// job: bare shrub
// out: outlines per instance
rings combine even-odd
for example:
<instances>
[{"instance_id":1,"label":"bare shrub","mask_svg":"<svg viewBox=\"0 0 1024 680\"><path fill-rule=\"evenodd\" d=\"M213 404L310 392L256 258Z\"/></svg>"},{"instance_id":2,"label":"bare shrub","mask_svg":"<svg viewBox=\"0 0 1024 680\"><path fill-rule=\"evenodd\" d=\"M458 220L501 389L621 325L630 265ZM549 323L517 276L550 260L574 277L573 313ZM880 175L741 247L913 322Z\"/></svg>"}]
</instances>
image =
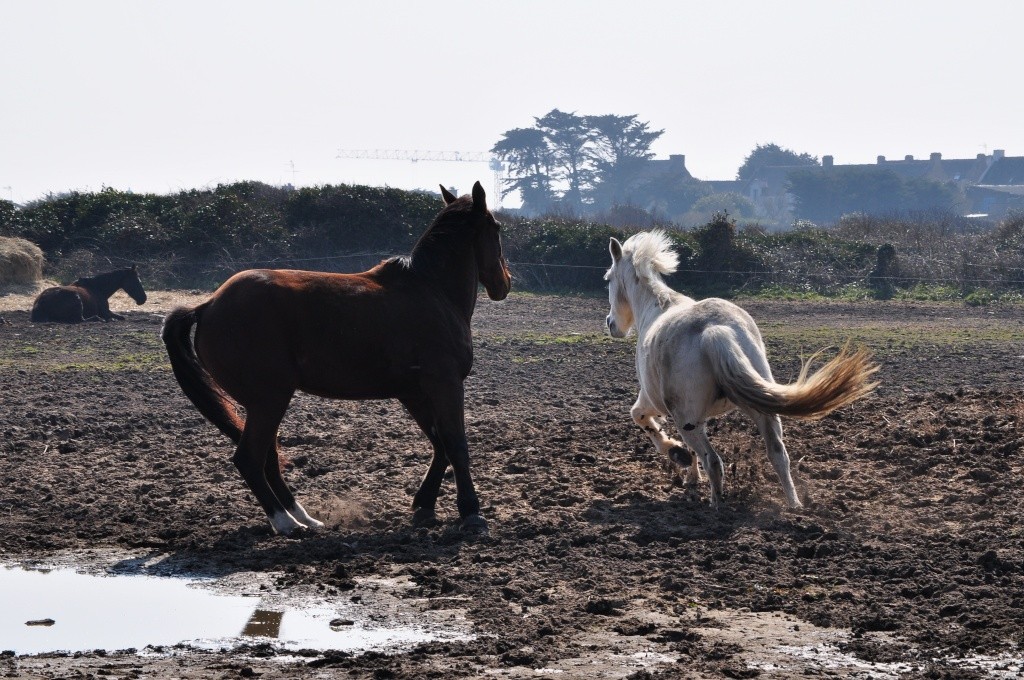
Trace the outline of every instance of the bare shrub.
<instances>
[{"instance_id":1,"label":"bare shrub","mask_svg":"<svg viewBox=\"0 0 1024 680\"><path fill-rule=\"evenodd\" d=\"M63 284L69 283L80 277L88 276L96 273L100 273L103 266L103 259L91 250L77 249L68 253L62 258L48 267L48 275Z\"/></svg>"},{"instance_id":2,"label":"bare shrub","mask_svg":"<svg viewBox=\"0 0 1024 680\"><path fill-rule=\"evenodd\" d=\"M842 238L880 246L889 244L894 247L899 259L899 274L891 280L899 287L912 287L919 284L945 284L957 287L965 292L980 287L1019 288L1024 274L1024 259L1021 248L1024 229L1024 214L1012 213L997 225L981 223L944 210L918 213L898 213L882 216L851 214L840 219L831 233Z\"/></svg>"},{"instance_id":3,"label":"bare shrub","mask_svg":"<svg viewBox=\"0 0 1024 680\"><path fill-rule=\"evenodd\" d=\"M19 238L0 237L0 286L23 285L34 285L41 281L44 259L42 251L39 247L29 241Z\"/></svg>"}]
</instances>

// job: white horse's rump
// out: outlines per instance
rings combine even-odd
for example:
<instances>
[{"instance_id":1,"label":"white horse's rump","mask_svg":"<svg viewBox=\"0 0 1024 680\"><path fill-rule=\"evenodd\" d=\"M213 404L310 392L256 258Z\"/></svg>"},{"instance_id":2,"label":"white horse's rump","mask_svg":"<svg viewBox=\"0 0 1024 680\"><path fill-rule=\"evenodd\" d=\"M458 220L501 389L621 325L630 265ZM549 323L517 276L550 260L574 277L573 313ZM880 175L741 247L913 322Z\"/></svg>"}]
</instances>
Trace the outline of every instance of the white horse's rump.
<instances>
[{"instance_id":1,"label":"white horse's rump","mask_svg":"<svg viewBox=\"0 0 1024 680\"><path fill-rule=\"evenodd\" d=\"M675 270L679 262L664 232L637 233L623 243L611 238L612 265L604 277L609 281L610 312L605 323L614 337L624 337L635 325L638 339L636 361L640 392L630 414L666 459L687 470L686 478L691 484L699 480L697 458L709 475L712 507L717 505L723 492L723 463L705 435L706 419L738 407L754 420L767 445L768 456L779 477L789 506L798 508L801 504L794 488L779 415L801 418L817 418L870 392L877 385L867 380L879 368L871 363L866 349L852 351L846 348L814 374L808 375L808 361L794 384L780 385L774 381L759 330L751 317L743 309L727 301L714 298L696 301L669 288L660 277ZM698 455L693 459L682 443L665 435L662 416L671 415L685 444Z\"/></svg>"}]
</instances>

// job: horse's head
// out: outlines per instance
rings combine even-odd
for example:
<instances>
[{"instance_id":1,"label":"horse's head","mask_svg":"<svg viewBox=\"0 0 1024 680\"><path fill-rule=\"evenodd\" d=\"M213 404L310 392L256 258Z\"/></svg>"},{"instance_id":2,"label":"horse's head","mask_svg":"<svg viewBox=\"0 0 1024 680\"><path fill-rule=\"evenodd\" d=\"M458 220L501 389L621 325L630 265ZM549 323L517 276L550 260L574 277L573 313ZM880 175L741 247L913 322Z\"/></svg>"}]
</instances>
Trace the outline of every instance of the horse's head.
<instances>
[{"instance_id":1,"label":"horse's head","mask_svg":"<svg viewBox=\"0 0 1024 680\"><path fill-rule=\"evenodd\" d=\"M626 336L634 324L634 316L632 307L626 294L625 285L626 277L636 278L636 273L630 260L623 257L622 245L616 238L612 237L609 244L609 249L612 259L611 267L607 271L604 278L608 283L610 311L606 319L607 328L612 337L621 338Z\"/></svg>"},{"instance_id":2,"label":"horse's head","mask_svg":"<svg viewBox=\"0 0 1024 680\"><path fill-rule=\"evenodd\" d=\"M661 277L676 271L679 263L678 256L673 250L671 239L663 230L635 233L623 243L612 237L609 244L609 249L613 263L604 276L609 283L609 298L611 310L606 320L609 333L615 337L624 337L634 325L636 313L644 314L644 309L635 310L632 305L641 303L636 293L641 287L652 294L647 297L660 306L671 303L673 292L664 283Z\"/></svg>"},{"instance_id":3,"label":"horse's head","mask_svg":"<svg viewBox=\"0 0 1024 680\"><path fill-rule=\"evenodd\" d=\"M471 222L474 231L473 244L475 258L479 276L479 281L485 288L489 297L493 300L503 300L511 289L511 278L506 261L503 255L500 237L500 225L487 208L485 192L480 183L476 182L473 187L472 196ZM446 205L450 205L459 199L441 185L441 189Z\"/></svg>"},{"instance_id":4,"label":"horse's head","mask_svg":"<svg viewBox=\"0 0 1024 680\"><path fill-rule=\"evenodd\" d=\"M146 302L147 296L138 274L137 266L134 264L129 268L125 269L121 281L121 287L139 306Z\"/></svg>"}]
</instances>

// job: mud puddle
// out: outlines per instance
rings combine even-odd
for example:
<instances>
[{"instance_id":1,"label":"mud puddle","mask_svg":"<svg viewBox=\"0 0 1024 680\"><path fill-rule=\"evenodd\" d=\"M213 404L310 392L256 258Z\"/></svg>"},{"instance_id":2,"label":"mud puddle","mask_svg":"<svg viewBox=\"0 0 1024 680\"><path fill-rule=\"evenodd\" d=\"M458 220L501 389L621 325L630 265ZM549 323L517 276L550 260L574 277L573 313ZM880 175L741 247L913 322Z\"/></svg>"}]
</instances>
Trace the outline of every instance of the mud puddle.
<instances>
[{"instance_id":1,"label":"mud puddle","mask_svg":"<svg viewBox=\"0 0 1024 680\"><path fill-rule=\"evenodd\" d=\"M70 652L134 650L141 653L161 653L173 647L207 650L229 650L251 645L269 645L277 651L401 652L423 642L469 640L474 638L459 610L421 612L403 592L411 585L398 579L363 580L347 592L331 598L300 589L273 590L274 573L236 573L215 578L184 574L154 575L154 561L120 560L117 567L0 564L0 651L12 651L19 656L56 652ZM131 574L123 566L132 562Z\"/></svg>"}]
</instances>

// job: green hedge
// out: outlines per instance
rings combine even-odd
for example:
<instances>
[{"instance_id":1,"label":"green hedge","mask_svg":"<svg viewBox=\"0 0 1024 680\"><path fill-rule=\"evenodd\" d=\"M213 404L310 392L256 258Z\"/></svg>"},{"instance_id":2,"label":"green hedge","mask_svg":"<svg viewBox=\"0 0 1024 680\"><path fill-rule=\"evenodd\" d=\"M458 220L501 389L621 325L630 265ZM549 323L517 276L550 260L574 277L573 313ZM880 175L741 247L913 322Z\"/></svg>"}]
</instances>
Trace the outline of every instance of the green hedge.
<instances>
[{"instance_id":1,"label":"green hedge","mask_svg":"<svg viewBox=\"0 0 1024 680\"><path fill-rule=\"evenodd\" d=\"M360 272L387 256L408 253L443 205L438 194L342 184L290 190L249 181L168 195L137 194L109 189L56 195L20 207L0 199L0 235L23 237L41 246L49 262L48 276L63 280L132 262L141 264L150 287L211 287L241 269L265 266ZM723 212L701 227L686 231L668 228L680 258L679 272L669 278L670 285L698 296L725 295L766 290L833 295L853 289L870 296L872 285L888 297L898 288L915 289L934 284L962 292L1024 291L1024 215L1012 215L999 225L976 228L945 218L887 218L845 217L829 230L806 222L784 232L768 233L754 226L741 229ZM608 241L639 230L558 217L527 219L501 214L505 251L519 290L601 291L609 262ZM892 280L878 284L876 256L880 246L895 248L896 257L885 273Z\"/></svg>"}]
</instances>

